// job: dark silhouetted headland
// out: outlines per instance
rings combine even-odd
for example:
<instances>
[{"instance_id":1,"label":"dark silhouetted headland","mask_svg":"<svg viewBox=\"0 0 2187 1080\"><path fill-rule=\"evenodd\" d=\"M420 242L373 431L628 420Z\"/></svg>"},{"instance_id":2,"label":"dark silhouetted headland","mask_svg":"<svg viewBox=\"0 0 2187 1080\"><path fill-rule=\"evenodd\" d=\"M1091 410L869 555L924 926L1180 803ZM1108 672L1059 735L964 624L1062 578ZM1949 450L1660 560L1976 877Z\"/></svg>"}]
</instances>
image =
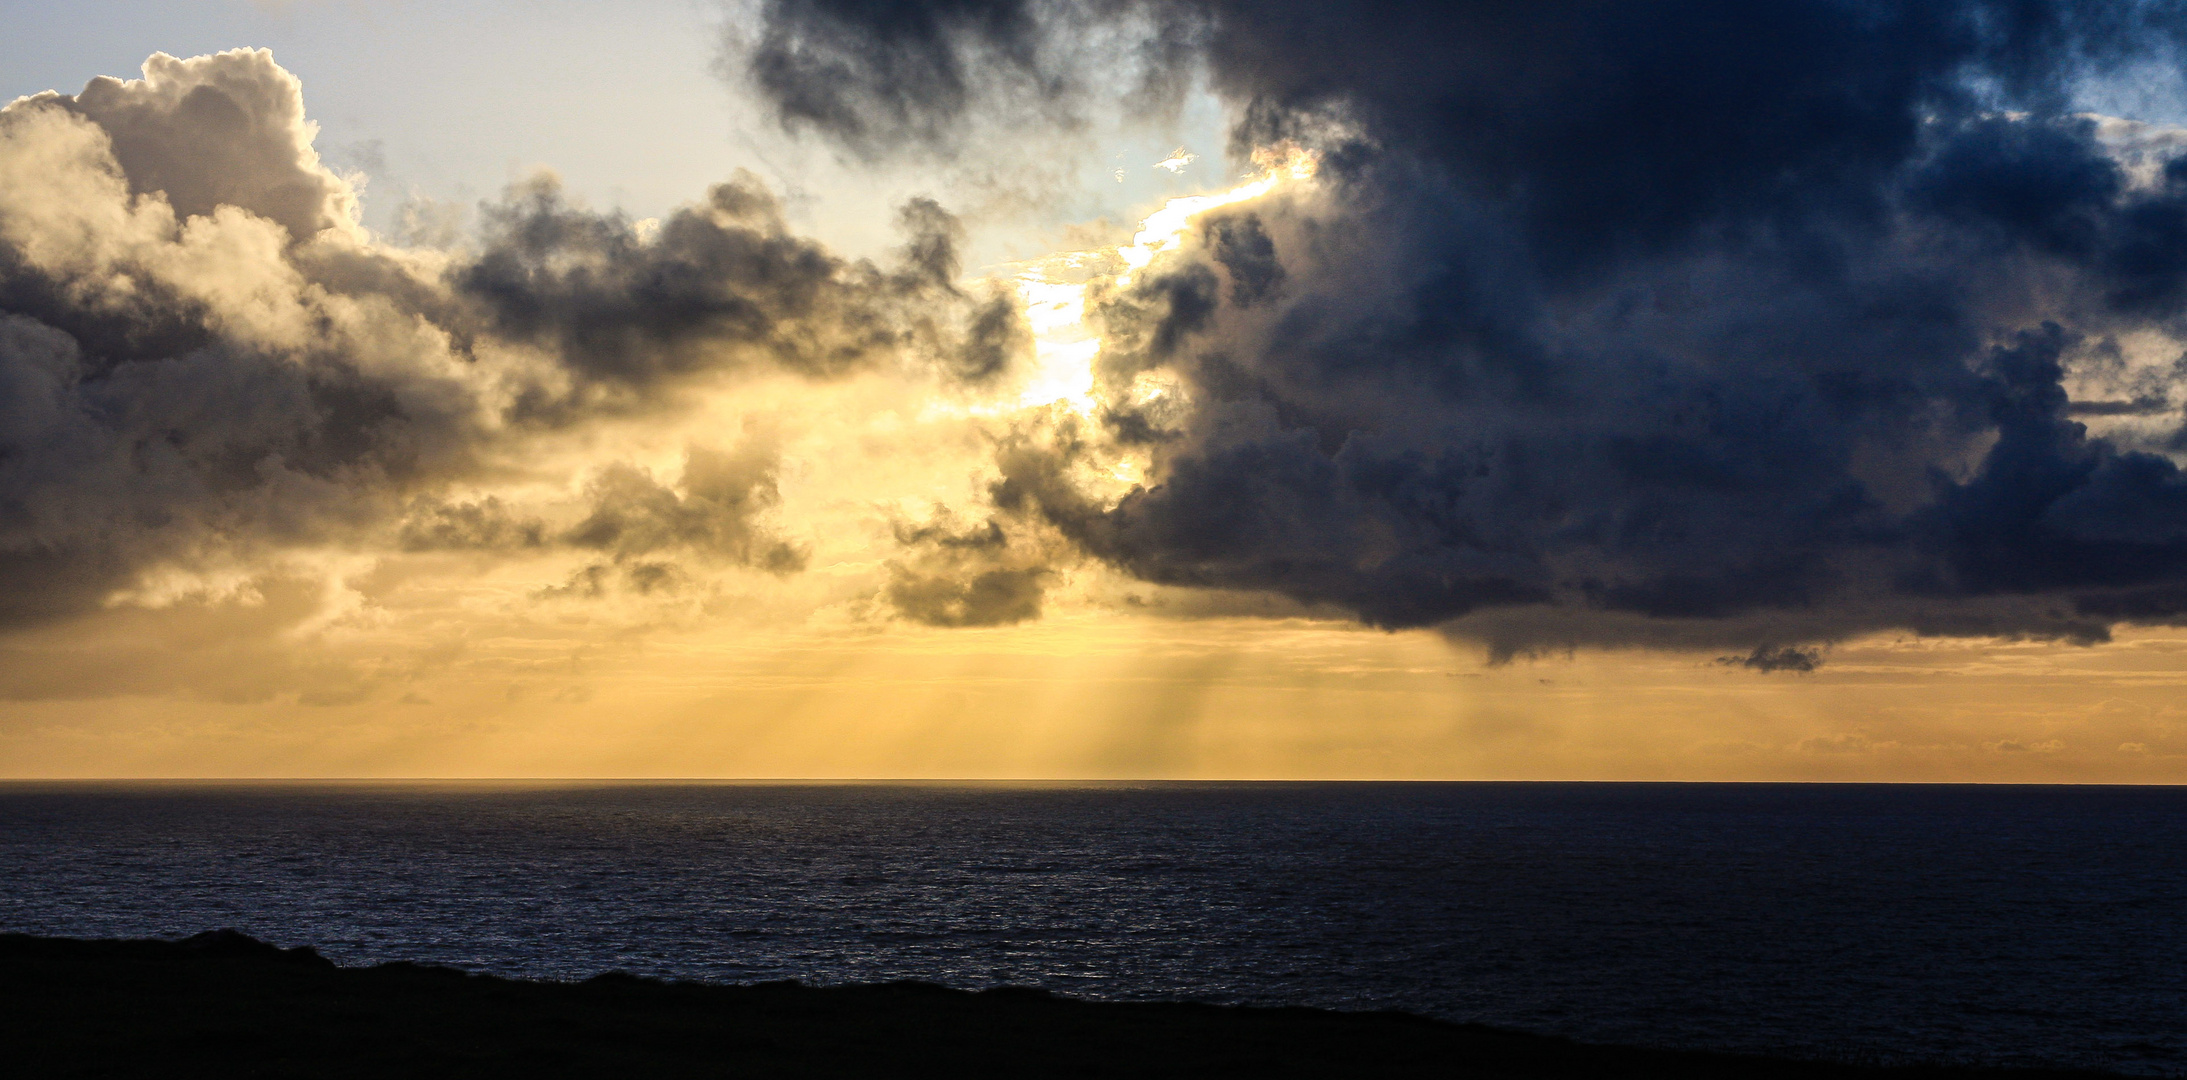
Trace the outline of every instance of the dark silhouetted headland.
<instances>
[{"instance_id":1,"label":"dark silhouetted headland","mask_svg":"<svg viewBox=\"0 0 2187 1080\"><path fill-rule=\"evenodd\" d=\"M87 941L0 934L0 1043L13 1076L212 1075L266 1077L513 1076L852 1076L1533 1077L2023 1078L2101 1074L1926 1067L1888 1069L1592 1045L1396 1014L1156 1003L1092 1003L1020 988L971 992L912 982L821 988L783 982L744 986L662 982L614 973L573 984L512 980L406 963L342 969L307 948L281 949L228 930L177 941Z\"/></svg>"}]
</instances>

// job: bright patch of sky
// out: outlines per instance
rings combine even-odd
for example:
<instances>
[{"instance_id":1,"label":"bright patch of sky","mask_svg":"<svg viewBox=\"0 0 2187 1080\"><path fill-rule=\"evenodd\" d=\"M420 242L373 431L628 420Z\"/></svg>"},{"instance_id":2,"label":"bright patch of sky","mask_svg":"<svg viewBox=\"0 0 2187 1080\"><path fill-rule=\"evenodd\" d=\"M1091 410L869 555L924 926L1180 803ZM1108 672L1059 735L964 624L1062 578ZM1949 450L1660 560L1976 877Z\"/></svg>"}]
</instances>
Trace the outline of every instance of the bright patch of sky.
<instances>
[{"instance_id":1,"label":"bright patch of sky","mask_svg":"<svg viewBox=\"0 0 2187 1080\"><path fill-rule=\"evenodd\" d=\"M968 270L1055 250L1066 226L1102 221L1128 226L1167 197L1225 186L1236 175L1221 164L1226 118L1212 94L1195 94L1173 125L1096 117L1070 146L1028 146L1025 161L868 166L847 162L826 147L788 136L740 90L715 73L723 26L739 9L706 0L633 0L607 5L548 0L518 5L477 0L333 0L174 2L151 0L82 0L65 4L8 2L3 8L11 32L0 36L0 101L45 90L74 93L96 74L132 79L155 50L182 57L247 46L272 48L276 61L302 79L322 158L338 170L365 174L365 224L385 234L396 229L404 203L419 197L461 214L542 167L559 173L569 191L596 208L619 207L635 218L660 216L745 167L785 196L793 225L849 254L875 254L897 242L893 209L911 195L931 195L964 218L971 231Z\"/></svg>"}]
</instances>

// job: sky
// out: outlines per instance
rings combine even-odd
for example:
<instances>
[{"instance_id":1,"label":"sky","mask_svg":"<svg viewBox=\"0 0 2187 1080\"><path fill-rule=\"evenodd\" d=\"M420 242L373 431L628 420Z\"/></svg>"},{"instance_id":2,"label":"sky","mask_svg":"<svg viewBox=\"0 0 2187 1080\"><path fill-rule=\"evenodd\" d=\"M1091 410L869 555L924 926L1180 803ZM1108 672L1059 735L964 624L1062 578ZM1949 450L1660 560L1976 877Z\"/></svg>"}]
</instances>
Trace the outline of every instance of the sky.
<instances>
[{"instance_id":1,"label":"sky","mask_svg":"<svg viewBox=\"0 0 2187 1080\"><path fill-rule=\"evenodd\" d=\"M619 4L244 2L7 4L0 110L0 777L1306 778L2187 782L2187 417L2187 8L2175 4L1950 2L1294 4L1188 0L685 0Z\"/></svg>"}]
</instances>

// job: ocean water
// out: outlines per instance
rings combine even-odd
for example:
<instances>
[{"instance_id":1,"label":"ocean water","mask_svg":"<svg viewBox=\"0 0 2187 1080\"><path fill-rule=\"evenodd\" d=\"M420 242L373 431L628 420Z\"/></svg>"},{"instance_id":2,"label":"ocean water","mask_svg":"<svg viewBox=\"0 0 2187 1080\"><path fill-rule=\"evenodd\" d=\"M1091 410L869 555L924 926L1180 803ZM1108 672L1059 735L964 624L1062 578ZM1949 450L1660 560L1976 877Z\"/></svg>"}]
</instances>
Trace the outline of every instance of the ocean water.
<instances>
[{"instance_id":1,"label":"ocean water","mask_svg":"<svg viewBox=\"0 0 2187 1080\"><path fill-rule=\"evenodd\" d=\"M1760 1051L1844 1059L2092 1066L2148 1075L2187 1075L2187 788L1553 784L679 785L84 785L0 784L0 930L67 936L177 936L226 925L283 945L312 944L342 964L407 959L510 975L570 979L611 969L710 981L923 979L964 987L1034 985L1081 997L1386 1008L1605 1042Z\"/></svg>"}]
</instances>

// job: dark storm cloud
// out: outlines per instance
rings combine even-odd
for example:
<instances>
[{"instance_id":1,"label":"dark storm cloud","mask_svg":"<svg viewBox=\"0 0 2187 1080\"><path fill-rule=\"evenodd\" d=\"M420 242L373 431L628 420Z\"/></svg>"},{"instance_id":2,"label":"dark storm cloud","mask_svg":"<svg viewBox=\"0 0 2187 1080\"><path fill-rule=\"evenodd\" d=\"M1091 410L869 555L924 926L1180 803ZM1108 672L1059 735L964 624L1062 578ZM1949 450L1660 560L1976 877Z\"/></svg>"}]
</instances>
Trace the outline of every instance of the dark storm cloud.
<instances>
[{"instance_id":1,"label":"dark storm cloud","mask_svg":"<svg viewBox=\"0 0 2187 1080\"><path fill-rule=\"evenodd\" d=\"M1199 32L1199 13L1181 6L1130 0L1062 0L1041 4L965 0L901 3L890 0L768 0L756 38L732 29L735 65L776 107L780 121L791 130L819 130L866 156L910 146L947 149L954 145L969 110L1021 130L1032 124L1069 125L1077 119L1076 105L1092 85L1122 93L1135 104L1158 106L1175 100L1182 84L1175 77ZM1131 28L1122 41L1111 30L1119 24Z\"/></svg>"},{"instance_id":2,"label":"dark storm cloud","mask_svg":"<svg viewBox=\"0 0 2187 1080\"><path fill-rule=\"evenodd\" d=\"M786 230L773 197L744 175L655 224L573 206L549 177L521 185L482 210L487 224L474 251L416 252L385 246L356 224L354 189L319 162L298 82L261 49L183 60L155 55L140 81L94 80L80 95L38 94L0 109L0 628L94 609L161 572L235 569L302 546L506 552L557 545L600 552L643 589L669 587L678 560L795 572L804 556L753 522L776 501L771 459L695 450L674 489L626 467L595 478L591 515L567 536L494 500L446 500L450 485L487 475L487 461L531 435L674 405L681 390L728 373L758 369L821 378L892 366L986 379L1022 347L1018 311L957 292L956 221L929 199L905 207L903 256L886 266L841 258Z\"/></svg>"},{"instance_id":3,"label":"dark storm cloud","mask_svg":"<svg viewBox=\"0 0 2187 1080\"><path fill-rule=\"evenodd\" d=\"M2074 89L2093 75L2179 61L2187 14L2179 3L1858 2L1349 4L1181 2L1106 9L1025 1L875 4L805 0L768 6L763 46L747 56L784 118L870 150L893 139L949 139L988 83L1102 92L1054 41L1104 13L1144 34L1149 56L1186 53L1241 116L1234 150L1294 139L1323 153L1317 185L1205 218L1182 255L1096 297L1111 391L1152 370L1179 380L1187 405L1113 403L1105 432L1027 431L999 447L998 509L1057 528L1082 550L1155 583L1276 592L1390 627L1443 624L1500 652L1588 643L1753 647L1743 666L1797 671L1817 656L1789 645L1881 628L2101 639L2106 619L2173 620L2187 610L2187 487L2177 466L2181 368L2148 360L2151 334L2177 355L2187 290L2187 164L2168 132L2118 146L2117 123L2075 113ZM1156 448L1151 482L1110 505L1071 482L1074 461L1104 440Z\"/></svg>"},{"instance_id":4,"label":"dark storm cloud","mask_svg":"<svg viewBox=\"0 0 2187 1080\"><path fill-rule=\"evenodd\" d=\"M870 366L881 356L917 343L913 337L937 300L951 296L957 267L954 218L931 200L913 200L900 217L909 239L904 266L893 272L836 258L818 244L787 232L777 201L747 174L712 189L705 203L676 211L648 237L623 215L595 213L566 205L557 182L545 177L514 188L502 204L486 208L485 246L475 259L451 275L456 291L480 305L493 332L505 338L541 344L587 382L637 390L746 356L812 375L833 375Z\"/></svg>"}]
</instances>

